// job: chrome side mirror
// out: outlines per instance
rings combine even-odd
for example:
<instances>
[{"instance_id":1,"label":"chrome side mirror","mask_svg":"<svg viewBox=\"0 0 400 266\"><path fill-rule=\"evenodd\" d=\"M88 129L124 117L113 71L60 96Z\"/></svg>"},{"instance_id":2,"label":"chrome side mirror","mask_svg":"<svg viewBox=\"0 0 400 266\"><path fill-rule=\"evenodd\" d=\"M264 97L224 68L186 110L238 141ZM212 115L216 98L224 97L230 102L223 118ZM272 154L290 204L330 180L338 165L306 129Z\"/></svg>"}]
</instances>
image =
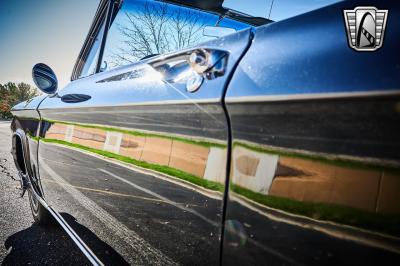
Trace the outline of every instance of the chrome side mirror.
<instances>
[{"instance_id":1,"label":"chrome side mirror","mask_svg":"<svg viewBox=\"0 0 400 266\"><path fill-rule=\"evenodd\" d=\"M56 94L58 86L58 82L56 76L54 72L50 67L45 64L41 63L39 63L34 66L32 70L32 74L33 80L37 87L43 92L51 95Z\"/></svg>"}]
</instances>

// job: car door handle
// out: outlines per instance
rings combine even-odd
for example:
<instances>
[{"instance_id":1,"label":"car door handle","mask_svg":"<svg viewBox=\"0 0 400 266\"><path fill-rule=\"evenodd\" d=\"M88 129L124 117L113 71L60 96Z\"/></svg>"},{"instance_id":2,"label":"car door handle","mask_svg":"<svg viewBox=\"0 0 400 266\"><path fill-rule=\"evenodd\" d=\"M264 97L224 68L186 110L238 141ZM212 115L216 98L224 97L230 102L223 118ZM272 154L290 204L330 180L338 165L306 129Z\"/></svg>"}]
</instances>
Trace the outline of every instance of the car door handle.
<instances>
[{"instance_id":1,"label":"car door handle","mask_svg":"<svg viewBox=\"0 0 400 266\"><path fill-rule=\"evenodd\" d=\"M179 53L170 55L165 58L157 59L153 61L149 62L149 64L163 75L165 81L172 83L182 81L186 82L187 91L192 93L197 91L202 84L204 79L212 80L224 75L226 71L227 61L229 56L229 52L222 50L203 48L197 48L193 50L189 50Z\"/></svg>"},{"instance_id":2,"label":"car door handle","mask_svg":"<svg viewBox=\"0 0 400 266\"><path fill-rule=\"evenodd\" d=\"M92 98L91 97L91 96L84 94L66 94L61 97L61 101L65 102L66 103L77 103L86 101Z\"/></svg>"}]
</instances>

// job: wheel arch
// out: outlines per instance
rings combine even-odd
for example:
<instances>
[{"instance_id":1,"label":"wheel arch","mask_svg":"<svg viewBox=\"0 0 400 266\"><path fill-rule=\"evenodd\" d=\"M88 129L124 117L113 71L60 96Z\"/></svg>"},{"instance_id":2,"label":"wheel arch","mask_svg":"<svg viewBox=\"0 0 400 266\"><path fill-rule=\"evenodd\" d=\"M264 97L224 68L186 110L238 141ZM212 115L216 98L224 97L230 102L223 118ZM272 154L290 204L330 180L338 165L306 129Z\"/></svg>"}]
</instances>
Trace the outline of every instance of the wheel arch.
<instances>
[{"instance_id":1,"label":"wheel arch","mask_svg":"<svg viewBox=\"0 0 400 266\"><path fill-rule=\"evenodd\" d=\"M12 146L11 153L13 157L15 166L17 167L18 171L25 175L27 174L31 174L30 166L29 149L27 142L27 139L25 133L22 129L18 128L13 132L12 137Z\"/></svg>"}]
</instances>

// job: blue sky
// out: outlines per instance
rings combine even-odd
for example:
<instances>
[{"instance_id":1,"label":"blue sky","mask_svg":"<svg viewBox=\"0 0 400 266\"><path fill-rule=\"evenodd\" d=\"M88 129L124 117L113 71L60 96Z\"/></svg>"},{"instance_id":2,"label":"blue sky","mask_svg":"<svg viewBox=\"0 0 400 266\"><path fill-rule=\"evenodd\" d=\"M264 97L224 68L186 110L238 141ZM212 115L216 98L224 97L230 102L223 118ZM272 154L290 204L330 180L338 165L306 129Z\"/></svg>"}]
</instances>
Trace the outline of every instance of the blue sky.
<instances>
[{"instance_id":1,"label":"blue sky","mask_svg":"<svg viewBox=\"0 0 400 266\"><path fill-rule=\"evenodd\" d=\"M33 84L31 77L31 70L34 64L41 62L46 63L54 69L57 75L61 87L67 83L71 74L73 66L88 32L90 26L97 8L99 0L70 0L66 1L52 0L0 0L0 83L4 83L8 81L20 82L21 81Z\"/></svg>"}]
</instances>

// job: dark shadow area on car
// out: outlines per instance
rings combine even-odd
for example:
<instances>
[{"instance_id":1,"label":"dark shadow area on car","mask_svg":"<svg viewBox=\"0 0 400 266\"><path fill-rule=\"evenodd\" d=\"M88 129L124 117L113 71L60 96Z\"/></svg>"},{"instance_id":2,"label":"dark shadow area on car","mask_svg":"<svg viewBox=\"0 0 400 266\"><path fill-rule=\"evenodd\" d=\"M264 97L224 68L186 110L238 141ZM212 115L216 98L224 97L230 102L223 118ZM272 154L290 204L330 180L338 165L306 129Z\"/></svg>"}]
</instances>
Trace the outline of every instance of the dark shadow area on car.
<instances>
[{"instance_id":1,"label":"dark shadow area on car","mask_svg":"<svg viewBox=\"0 0 400 266\"><path fill-rule=\"evenodd\" d=\"M32 226L16 233L8 237L4 244L5 248L8 250L8 254L4 259L1 265L91 265L90 263L60 226L57 224L45 229L36 224L32 224ZM80 235L82 239L92 250L104 264L123 265L129 264L113 249L107 244L101 240L92 232L84 226L78 223L74 217L66 213L60 214L74 230Z\"/></svg>"}]
</instances>

